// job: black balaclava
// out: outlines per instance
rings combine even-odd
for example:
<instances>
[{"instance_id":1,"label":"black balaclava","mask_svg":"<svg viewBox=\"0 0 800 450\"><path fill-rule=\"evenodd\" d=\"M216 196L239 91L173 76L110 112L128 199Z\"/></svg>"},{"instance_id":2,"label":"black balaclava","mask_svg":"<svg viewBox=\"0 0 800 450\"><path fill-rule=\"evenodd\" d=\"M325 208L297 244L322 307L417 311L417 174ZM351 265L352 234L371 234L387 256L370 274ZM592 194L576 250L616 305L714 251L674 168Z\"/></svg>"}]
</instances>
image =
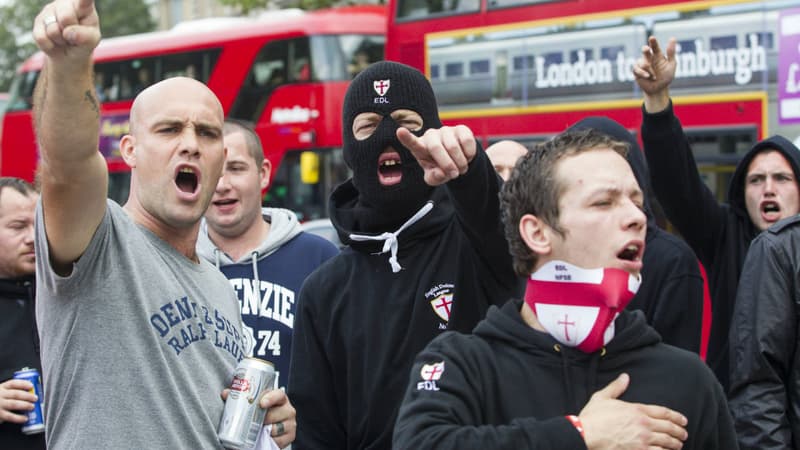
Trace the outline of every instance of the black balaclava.
<instances>
[{"instance_id":1,"label":"black balaclava","mask_svg":"<svg viewBox=\"0 0 800 450\"><path fill-rule=\"evenodd\" d=\"M427 129L441 127L436 101L431 85L421 72L411 67L395 62L383 61L371 65L357 76L351 83L345 96L343 108L343 147L344 159L353 172L352 181L359 193L359 204L380 213L387 222L396 222L410 217L430 198L433 188L425 183L423 170L409 150L400 143L396 136L398 125L389 115L400 108L417 112L422 118L422 128L412 133L421 137ZM390 186L382 186L378 180L378 159L380 154L389 147L393 148L401 157L402 178L400 183ZM363 140L355 140L352 127L355 117L362 112L374 112L382 115L383 119L370 137Z\"/></svg>"}]
</instances>

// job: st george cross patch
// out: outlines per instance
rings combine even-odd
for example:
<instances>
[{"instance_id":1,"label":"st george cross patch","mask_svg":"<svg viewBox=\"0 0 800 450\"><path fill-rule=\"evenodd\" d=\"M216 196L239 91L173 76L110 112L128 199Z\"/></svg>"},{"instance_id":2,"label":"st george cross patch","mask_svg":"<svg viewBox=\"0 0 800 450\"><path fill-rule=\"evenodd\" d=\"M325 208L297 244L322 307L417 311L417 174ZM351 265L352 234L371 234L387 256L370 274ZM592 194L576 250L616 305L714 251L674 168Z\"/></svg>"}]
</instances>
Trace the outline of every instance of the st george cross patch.
<instances>
[{"instance_id":1,"label":"st george cross patch","mask_svg":"<svg viewBox=\"0 0 800 450\"><path fill-rule=\"evenodd\" d=\"M420 374L423 380L435 381L440 379L444 371L444 361L439 362L431 364L424 364L421 369Z\"/></svg>"},{"instance_id":2,"label":"st george cross patch","mask_svg":"<svg viewBox=\"0 0 800 450\"><path fill-rule=\"evenodd\" d=\"M384 80L373 80L373 87L375 91L378 95L382 97L388 92L390 85L390 79Z\"/></svg>"},{"instance_id":3,"label":"st george cross patch","mask_svg":"<svg viewBox=\"0 0 800 450\"><path fill-rule=\"evenodd\" d=\"M444 361L431 364L424 364L420 370L420 374L423 381L417 382L417 390L434 391L438 391L440 390L436 382L438 380L442 377L445 368Z\"/></svg>"},{"instance_id":4,"label":"st george cross patch","mask_svg":"<svg viewBox=\"0 0 800 450\"><path fill-rule=\"evenodd\" d=\"M453 293L447 293L439 296L430 301L430 303L435 313L443 320L447 322L450 316L451 308L453 301Z\"/></svg>"}]
</instances>

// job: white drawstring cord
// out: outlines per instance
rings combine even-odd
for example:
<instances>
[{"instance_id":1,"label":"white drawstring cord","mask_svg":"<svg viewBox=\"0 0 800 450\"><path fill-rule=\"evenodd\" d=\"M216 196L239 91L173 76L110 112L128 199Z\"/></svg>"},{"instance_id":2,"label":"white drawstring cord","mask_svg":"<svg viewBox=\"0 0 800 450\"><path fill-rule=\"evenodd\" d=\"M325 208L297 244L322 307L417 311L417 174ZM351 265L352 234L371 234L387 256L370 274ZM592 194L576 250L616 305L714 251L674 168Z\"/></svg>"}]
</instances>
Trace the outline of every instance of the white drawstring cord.
<instances>
[{"instance_id":1,"label":"white drawstring cord","mask_svg":"<svg viewBox=\"0 0 800 450\"><path fill-rule=\"evenodd\" d=\"M375 254L391 253L389 260L393 272L396 273L402 269L397 259L398 243L398 235L404 230L418 221L432 210L433 206L433 202L429 201L409 219L395 232L385 232L379 235L373 236L368 235L350 234L349 238L355 241L366 241L370 240L379 241L384 241L382 251Z\"/></svg>"}]
</instances>

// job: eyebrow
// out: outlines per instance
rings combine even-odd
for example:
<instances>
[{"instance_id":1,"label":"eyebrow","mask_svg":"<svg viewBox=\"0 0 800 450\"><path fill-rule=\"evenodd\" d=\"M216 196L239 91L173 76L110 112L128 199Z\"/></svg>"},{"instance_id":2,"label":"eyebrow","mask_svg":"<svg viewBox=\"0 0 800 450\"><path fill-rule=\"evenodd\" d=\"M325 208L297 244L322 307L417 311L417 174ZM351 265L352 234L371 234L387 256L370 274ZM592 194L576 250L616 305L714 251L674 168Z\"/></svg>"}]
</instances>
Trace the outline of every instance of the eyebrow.
<instances>
[{"instance_id":1,"label":"eyebrow","mask_svg":"<svg viewBox=\"0 0 800 450\"><path fill-rule=\"evenodd\" d=\"M189 121L180 119L168 118L158 120L151 125L151 128L157 128L160 126L185 126ZM198 128L209 130L213 130L219 132L222 137L222 126L217 125L211 122L203 121L191 122Z\"/></svg>"},{"instance_id":2,"label":"eyebrow","mask_svg":"<svg viewBox=\"0 0 800 450\"><path fill-rule=\"evenodd\" d=\"M746 175L748 179L753 176L765 176L770 175L768 176L783 175L792 177L796 176L793 171L778 170L780 171L769 172L771 171L754 171Z\"/></svg>"},{"instance_id":3,"label":"eyebrow","mask_svg":"<svg viewBox=\"0 0 800 450\"><path fill-rule=\"evenodd\" d=\"M623 196L626 192L623 188L611 186L603 186L605 187L600 187L593 190L589 193L588 197L593 197L597 195L610 194L616 196ZM639 187L635 190L630 192L629 194L634 196L644 198L644 193Z\"/></svg>"},{"instance_id":4,"label":"eyebrow","mask_svg":"<svg viewBox=\"0 0 800 450\"><path fill-rule=\"evenodd\" d=\"M177 126L182 126L186 123L184 121L177 119L161 119L156 121L151 124L150 128L157 128L163 126L168 126L166 125L174 126L179 125Z\"/></svg>"}]
</instances>

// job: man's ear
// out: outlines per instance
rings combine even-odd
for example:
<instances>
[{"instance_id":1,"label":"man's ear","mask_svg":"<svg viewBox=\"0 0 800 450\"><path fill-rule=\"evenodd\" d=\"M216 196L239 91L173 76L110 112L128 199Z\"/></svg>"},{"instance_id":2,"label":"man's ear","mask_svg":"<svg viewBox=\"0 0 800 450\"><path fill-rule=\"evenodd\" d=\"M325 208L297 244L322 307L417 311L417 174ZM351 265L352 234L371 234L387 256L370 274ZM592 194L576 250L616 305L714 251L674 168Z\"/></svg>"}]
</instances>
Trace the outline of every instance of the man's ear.
<instances>
[{"instance_id":1,"label":"man's ear","mask_svg":"<svg viewBox=\"0 0 800 450\"><path fill-rule=\"evenodd\" d=\"M543 221L537 216L530 214L526 214L520 219L519 226L519 232L522 239L531 251L539 255L546 255L550 253L552 249L552 229Z\"/></svg>"},{"instance_id":2,"label":"man's ear","mask_svg":"<svg viewBox=\"0 0 800 450\"><path fill-rule=\"evenodd\" d=\"M120 141L120 153L122 157L128 166L132 168L136 167L136 162L135 139L132 135L128 134L122 137Z\"/></svg>"},{"instance_id":3,"label":"man's ear","mask_svg":"<svg viewBox=\"0 0 800 450\"><path fill-rule=\"evenodd\" d=\"M261 174L261 178L260 185L262 193L266 191L266 190L269 185L271 170L271 162L265 158L262 164L260 172Z\"/></svg>"}]
</instances>

